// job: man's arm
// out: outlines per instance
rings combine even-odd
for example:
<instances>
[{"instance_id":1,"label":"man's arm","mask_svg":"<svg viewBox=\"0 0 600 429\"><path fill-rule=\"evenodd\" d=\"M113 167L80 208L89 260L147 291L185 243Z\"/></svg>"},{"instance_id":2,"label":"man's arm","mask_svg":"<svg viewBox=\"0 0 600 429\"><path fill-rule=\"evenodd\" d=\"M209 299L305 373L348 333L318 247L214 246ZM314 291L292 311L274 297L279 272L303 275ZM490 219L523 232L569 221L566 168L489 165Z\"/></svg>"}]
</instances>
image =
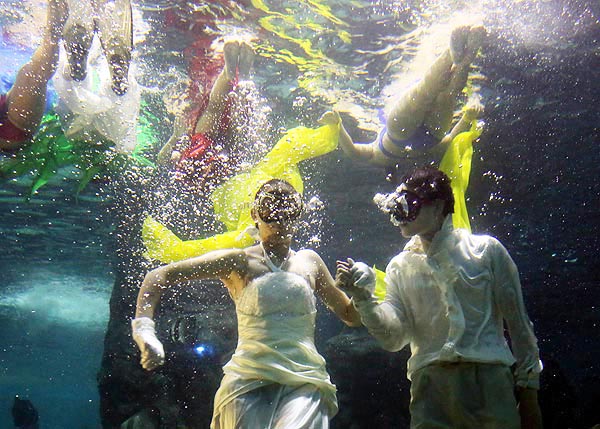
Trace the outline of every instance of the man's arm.
<instances>
[{"instance_id":1,"label":"man's arm","mask_svg":"<svg viewBox=\"0 0 600 429\"><path fill-rule=\"evenodd\" d=\"M367 328L370 334L375 337L384 349L390 351L398 351L409 343L409 335L410 325L404 312L399 290L399 280L394 262L389 264L386 273L387 292L384 302L379 303L372 293L374 289L375 276L371 269L364 264L355 263L350 258L347 263L338 260L338 277L343 277L347 271L351 277L346 283L345 289L353 296L352 300L361 317L361 321Z\"/></svg>"},{"instance_id":2,"label":"man's arm","mask_svg":"<svg viewBox=\"0 0 600 429\"><path fill-rule=\"evenodd\" d=\"M542 429L542 421L541 412L537 398L537 391L539 387L539 376L542 369L542 364L539 358L539 351L536 338L533 331L533 326L526 312L517 267L505 248L495 239L493 245L492 266L495 279L494 283L495 289L494 294L503 316L507 324L513 352L516 359L515 377L519 412L523 428Z\"/></svg>"}]
</instances>

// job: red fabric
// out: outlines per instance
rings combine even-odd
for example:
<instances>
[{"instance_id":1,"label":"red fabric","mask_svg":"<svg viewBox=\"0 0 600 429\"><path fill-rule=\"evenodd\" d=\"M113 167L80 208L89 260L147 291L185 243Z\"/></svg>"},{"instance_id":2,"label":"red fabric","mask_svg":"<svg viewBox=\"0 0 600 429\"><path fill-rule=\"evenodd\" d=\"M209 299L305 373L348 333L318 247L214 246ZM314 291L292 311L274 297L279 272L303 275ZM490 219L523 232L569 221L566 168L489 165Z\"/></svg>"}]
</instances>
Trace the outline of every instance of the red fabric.
<instances>
[{"instance_id":1,"label":"red fabric","mask_svg":"<svg viewBox=\"0 0 600 429\"><path fill-rule=\"evenodd\" d=\"M192 141L190 147L185 150L176 166L175 177L183 186L196 191L214 187L231 172L230 160L227 154L222 151L216 151L214 147L215 143L205 135L200 132L192 136Z\"/></svg>"},{"instance_id":2,"label":"red fabric","mask_svg":"<svg viewBox=\"0 0 600 429\"><path fill-rule=\"evenodd\" d=\"M13 143L19 143L27 140L31 138L30 134L14 125L8 117L8 101L5 93L0 96L0 139ZM11 150L9 149L3 149L6 150Z\"/></svg>"},{"instance_id":3,"label":"red fabric","mask_svg":"<svg viewBox=\"0 0 600 429\"><path fill-rule=\"evenodd\" d=\"M179 161L179 165L183 162L188 159L199 159L203 158L207 150L213 146L214 142L210 139L203 133L197 133L191 137L191 143L189 147L183 152Z\"/></svg>"}]
</instances>

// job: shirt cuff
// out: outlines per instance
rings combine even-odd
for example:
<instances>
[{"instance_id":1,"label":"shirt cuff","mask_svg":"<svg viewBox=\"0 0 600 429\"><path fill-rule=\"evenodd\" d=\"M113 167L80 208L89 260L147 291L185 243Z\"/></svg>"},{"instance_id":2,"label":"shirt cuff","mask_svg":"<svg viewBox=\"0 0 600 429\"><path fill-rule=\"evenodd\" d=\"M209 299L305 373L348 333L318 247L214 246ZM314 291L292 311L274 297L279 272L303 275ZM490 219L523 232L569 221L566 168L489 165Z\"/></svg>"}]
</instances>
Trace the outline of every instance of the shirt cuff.
<instances>
[{"instance_id":1,"label":"shirt cuff","mask_svg":"<svg viewBox=\"0 0 600 429\"><path fill-rule=\"evenodd\" d=\"M540 386L540 372L535 370L530 370L528 371L515 374L515 382L516 386L523 388L528 388L532 389L539 390ZM539 364L541 371L541 361Z\"/></svg>"}]
</instances>

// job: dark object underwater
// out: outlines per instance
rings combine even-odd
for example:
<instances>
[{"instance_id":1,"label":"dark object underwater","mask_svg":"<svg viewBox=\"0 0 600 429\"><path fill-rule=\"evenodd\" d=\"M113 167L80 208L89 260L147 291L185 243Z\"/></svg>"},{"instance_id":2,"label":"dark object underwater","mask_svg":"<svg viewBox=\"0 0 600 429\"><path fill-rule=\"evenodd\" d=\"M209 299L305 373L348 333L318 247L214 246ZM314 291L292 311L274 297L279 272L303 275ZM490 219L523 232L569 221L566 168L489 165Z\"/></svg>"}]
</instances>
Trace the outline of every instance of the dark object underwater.
<instances>
[{"instance_id":1,"label":"dark object underwater","mask_svg":"<svg viewBox=\"0 0 600 429\"><path fill-rule=\"evenodd\" d=\"M13 422L16 428L23 429L38 429L39 427L38 423L39 419L38 412L30 401L25 399L23 400L16 396L15 397L12 409Z\"/></svg>"}]
</instances>

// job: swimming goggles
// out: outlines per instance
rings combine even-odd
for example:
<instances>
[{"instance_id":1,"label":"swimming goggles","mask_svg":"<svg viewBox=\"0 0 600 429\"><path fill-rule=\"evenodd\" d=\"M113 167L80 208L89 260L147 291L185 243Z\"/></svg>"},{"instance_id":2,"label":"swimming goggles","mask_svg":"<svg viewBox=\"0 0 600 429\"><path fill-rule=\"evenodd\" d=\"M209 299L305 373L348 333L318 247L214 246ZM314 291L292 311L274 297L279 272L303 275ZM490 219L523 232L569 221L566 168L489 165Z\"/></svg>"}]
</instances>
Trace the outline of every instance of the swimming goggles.
<instances>
[{"instance_id":1,"label":"swimming goggles","mask_svg":"<svg viewBox=\"0 0 600 429\"><path fill-rule=\"evenodd\" d=\"M416 193L406 189L395 192L394 204L389 212L394 223L405 223L414 221L418 216L422 206L430 201L429 199L420 196Z\"/></svg>"},{"instance_id":2,"label":"swimming goggles","mask_svg":"<svg viewBox=\"0 0 600 429\"><path fill-rule=\"evenodd\" d=\"M303 209L303 204L301 195L297 193L291 194L283 194L267 192L262 192L256 199L255 207L258 215L263 222L268 223L275 223L290 222L295 220L300 216Z\"/></svg>"}]
</instances>

